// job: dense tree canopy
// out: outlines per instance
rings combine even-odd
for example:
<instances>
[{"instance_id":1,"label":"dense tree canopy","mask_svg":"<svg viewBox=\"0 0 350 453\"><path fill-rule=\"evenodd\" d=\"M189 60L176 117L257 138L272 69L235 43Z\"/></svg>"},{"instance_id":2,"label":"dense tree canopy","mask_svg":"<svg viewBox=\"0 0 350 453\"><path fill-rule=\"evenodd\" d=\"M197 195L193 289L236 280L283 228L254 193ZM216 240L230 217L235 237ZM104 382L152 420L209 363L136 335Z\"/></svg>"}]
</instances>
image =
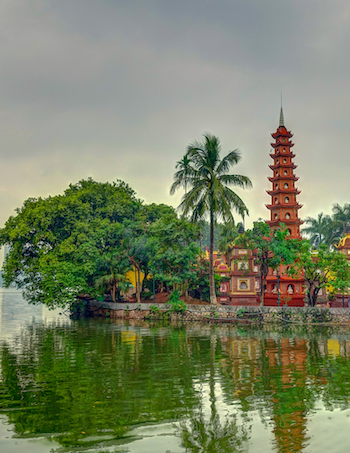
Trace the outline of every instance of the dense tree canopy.
<instances>
[{"instance_id":1,"label":"dense tree canopy","mask_svg":"<svg viewBox=\"0 0 350 453\"><path fill-rule=\"evenodd\" d=\"M126 287L128 283L124 277L133 265L137 272L136 296L139 301L141 289L140 272L148 276L151 258L157 256L157 272L169 280L179 278L179 274L197 259L199 251L195 243L198 233L188 221L178 219L173 208L165 205L146 205L136 197L135 192L121 180L114 183L100 183L88 178L68 187L64 194L46 198L31 198L25 201L22 208L18 209L16 215L9 218L4 228L0 230L0 245L10 245L10 251L4 264L3 275L6 285L13 284L24 290L25 297L32 302L45 302L50 306L72 304L78 295L89 295L93 297L108 290L115 301L117 288ZM168 265L170 249L162 252L162 243L167 242L174 247L177 243L177 259L182 256L181 272ZM176 236L172 226L181 223L176 230ZM191 257L186 265L189 252Z\"/></svg>"}]
</instances>

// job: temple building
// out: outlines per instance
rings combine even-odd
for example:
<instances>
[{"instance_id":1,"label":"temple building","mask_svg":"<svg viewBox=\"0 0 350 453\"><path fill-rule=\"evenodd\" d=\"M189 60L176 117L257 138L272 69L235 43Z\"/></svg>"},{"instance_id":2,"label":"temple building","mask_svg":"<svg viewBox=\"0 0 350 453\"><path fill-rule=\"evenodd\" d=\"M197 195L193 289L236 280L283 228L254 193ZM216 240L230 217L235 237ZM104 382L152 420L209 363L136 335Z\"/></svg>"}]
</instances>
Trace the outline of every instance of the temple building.
<instances>
[{"instance_id":1,"label":"temple building","mask_svg":"<svg viewBox=\"0 0 350 453\"><path fill-rule=\"evenodd\" d=\"M338 244L338 245L335 246L337 249L339 251L344 254L345 254L347 259L350 260L350 224L348 223L347 223L344 237L341 238Z\"/></svg>"}]
</instances>

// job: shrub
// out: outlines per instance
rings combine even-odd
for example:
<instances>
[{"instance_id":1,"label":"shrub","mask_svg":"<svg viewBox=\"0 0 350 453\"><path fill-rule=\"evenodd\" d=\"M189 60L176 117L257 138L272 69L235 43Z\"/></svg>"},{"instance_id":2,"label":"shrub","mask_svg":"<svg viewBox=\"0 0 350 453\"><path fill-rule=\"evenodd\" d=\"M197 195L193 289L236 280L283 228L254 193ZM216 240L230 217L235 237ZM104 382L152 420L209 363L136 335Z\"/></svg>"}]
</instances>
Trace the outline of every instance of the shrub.
<instances>
[{"instance_id":1,"label":"shrub","mask_svg":"<svg viewBox=\"0 0 350 453\"><path fill-rule=\"evenodd\" d=\"M180 295L178 290L175 290L169 295L168 300L170 302L172 309L172 311L177 312L177 313L182 312L186 310L186 304L182 301L180 299Z\"/></svg>"}]
</instances>

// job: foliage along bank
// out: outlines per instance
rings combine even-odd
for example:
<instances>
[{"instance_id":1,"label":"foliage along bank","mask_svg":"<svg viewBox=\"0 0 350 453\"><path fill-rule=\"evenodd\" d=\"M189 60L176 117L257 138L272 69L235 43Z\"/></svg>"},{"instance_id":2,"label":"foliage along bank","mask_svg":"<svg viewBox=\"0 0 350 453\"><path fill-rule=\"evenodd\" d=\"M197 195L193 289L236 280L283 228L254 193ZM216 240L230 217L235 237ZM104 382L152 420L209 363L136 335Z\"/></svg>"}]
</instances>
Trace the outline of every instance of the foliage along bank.
<instances>
[{"instance_id":1,"label":"foliage along bank","mask_svg":"<svg viewBox=\"0 0 350 453\"><path fill-rule=\"evenodd\" d=\"M157 286L167 285L173 287L185 288L193 294L199 291L204 298L209 293L207 279L202 277L208 274L207 263L200 260L200 251L198 246L199 230L198 225L179 218L172 207L162 204L144 204L136 195L132 188L122 181L102 183L90 179L69 185L62 195L27 199L0 231L0 245L10 245L10 250L3 267L3 278L6 286L13 285L23 290L25 299L33 303L45 303L49 306L72 306L79 296L94 298L109 293L112 300L117 301L120 291L128 289L127 273L133 268L137 273L136 296L140 303L142 288L140 273L156 278ZM145 278L144 285L149 284Z\"/></svg>"}]
</instances>

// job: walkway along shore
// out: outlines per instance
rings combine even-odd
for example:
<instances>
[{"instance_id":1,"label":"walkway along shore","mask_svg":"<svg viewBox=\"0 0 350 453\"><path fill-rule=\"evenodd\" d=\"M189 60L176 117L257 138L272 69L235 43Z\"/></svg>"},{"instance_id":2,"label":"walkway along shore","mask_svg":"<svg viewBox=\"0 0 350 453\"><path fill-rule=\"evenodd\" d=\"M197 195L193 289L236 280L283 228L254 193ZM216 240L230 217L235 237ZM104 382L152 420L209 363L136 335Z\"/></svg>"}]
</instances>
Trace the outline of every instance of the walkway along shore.
<instances>
[{"instance_id":1,"label":"walkway along shore","mask_svg":"<svg viewBox=\"0 0 350 453\"><path fill-rule=\"evenodd\" d=\"M171 304L131 303L115 303L92 301L87 302L87 314L90 316L97 316L114 318L135 319L161 319L223 323L274 323L330 325L348 325L350 328L350 308L344 308L298 307L289 307L285 306L281 307L237 306L205 305L187 305L185 310L181 312L174 312L172 308Z\"/></svg>"}]
</instances>

